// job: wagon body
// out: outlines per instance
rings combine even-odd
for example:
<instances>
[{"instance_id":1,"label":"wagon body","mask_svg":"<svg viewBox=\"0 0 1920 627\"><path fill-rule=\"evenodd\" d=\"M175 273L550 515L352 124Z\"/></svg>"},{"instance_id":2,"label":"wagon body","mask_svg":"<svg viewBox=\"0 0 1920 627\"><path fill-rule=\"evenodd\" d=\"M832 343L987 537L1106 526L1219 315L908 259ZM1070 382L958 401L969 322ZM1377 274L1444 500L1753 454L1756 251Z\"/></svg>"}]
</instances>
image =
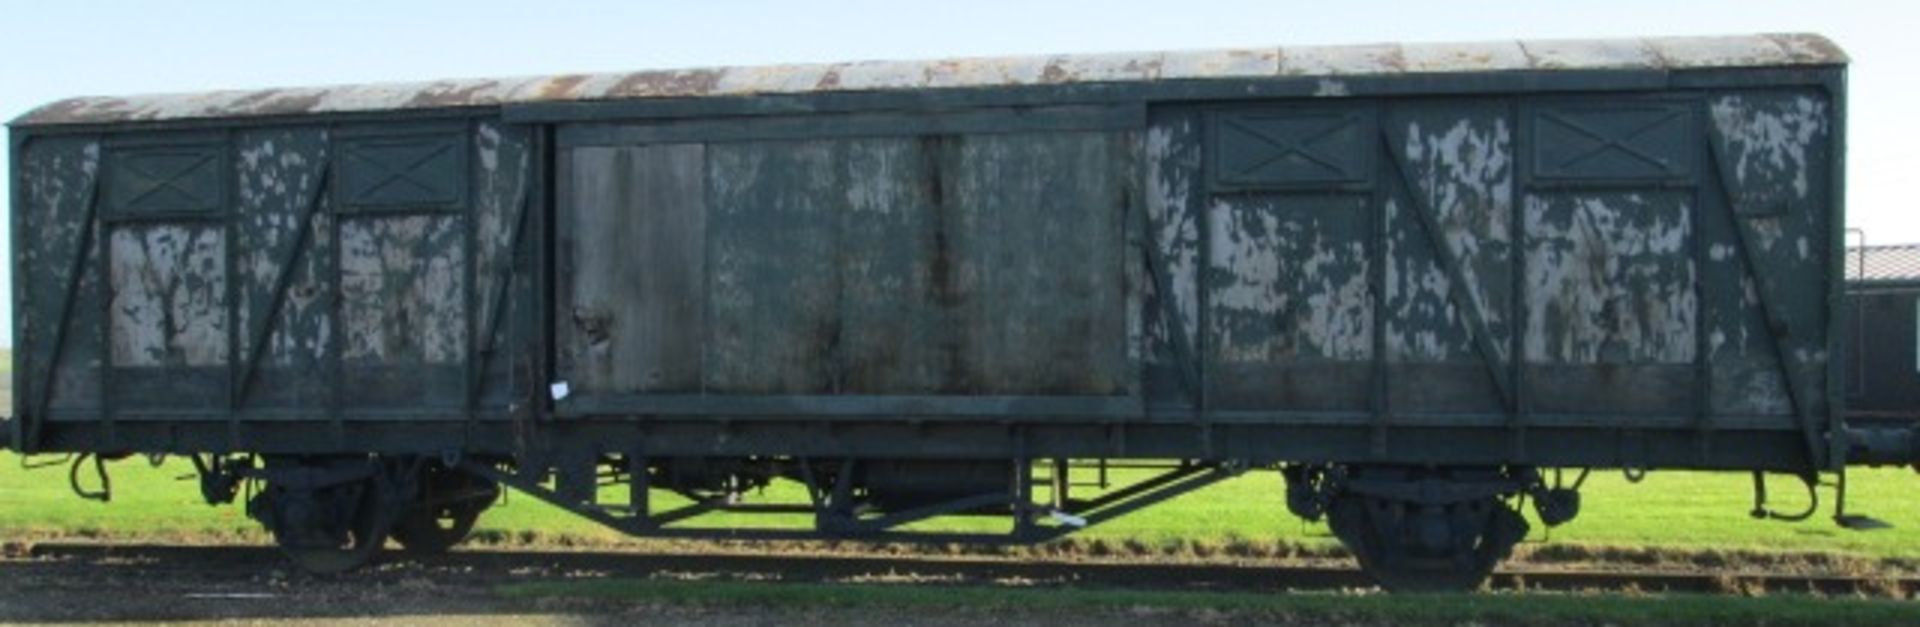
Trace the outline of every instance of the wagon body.
<instances>
[{"instance_id":1,"label":"wagon body","mask_svg":"<svg viewBox=\"0 0 1920 627\"><path fill-rule=\"evenodd\" d=\"M1786 37L1316 49L732 70L54 103L15 122L16 447L23 450L510 451L517 419L557 446L641 447L664 454L866 454L995 457L1012 454L1011 424L1039 455L1764 467L1827 466L1836 386L1829 351L1841 210L1842 58L1819 39Z\"/></svg>"},{"instance_id":2,"label":"wagon body","mask_svg":"<svg viewBox=\"0 0 1920 627\"><path fill-rule=\"evenodd\" d=\"M696 70L60 101L14 121L15 450L202 454L216 495L236 477L267 478L294 500L334 498L303 476L372 481L340 459L436 459L511 484L618 526L594 501L601 468L633 483L630 531L659 532L680 517L644 518L649 485L736 494L775 475L807 483L824 532L872 530L920 515L1009 503L1020 531L1034 528L1031 460L1056 460L1054 513L1067 510L1067 459L1182 459L1221 471L1286 463L1293 511L1312 517L1363 497L1485 512L1483 499L1541 489L1532 467L1680 467L1818 472L1842 467L1863 444L1843 434L1834 341L1840 302L1845 55L1817 35L1303 48ZM863 527L848 497L913 514ZM266 474L220 470L237 452L269 455ZM1874 439L1881 459L1912 455L1909 438ZM1512 536L1495 520L1460 532Z\"/></svg>"},{"instance_id":3,"label":"wagon body","mask_svg":"<svg viewBox=\"0 0 1920 627\"><path fill-rule=\"evenodd\" d=\"M1920 308L1920 246L1908 244L1851 247L1846 254L1846 305L1842 316L1841 350L1844 372L1846 417L1850 424L1877 424L1910 425L1920 418Z\"/></svg>"}]
</instances>

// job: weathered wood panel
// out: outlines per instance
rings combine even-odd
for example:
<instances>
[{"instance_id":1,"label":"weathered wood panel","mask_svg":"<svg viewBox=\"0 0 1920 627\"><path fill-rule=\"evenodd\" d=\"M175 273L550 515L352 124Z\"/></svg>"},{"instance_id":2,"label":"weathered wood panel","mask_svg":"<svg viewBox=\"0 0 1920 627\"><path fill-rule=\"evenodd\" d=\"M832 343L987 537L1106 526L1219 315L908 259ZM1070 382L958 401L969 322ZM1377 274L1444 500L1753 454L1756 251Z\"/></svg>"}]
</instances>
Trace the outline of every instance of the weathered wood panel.
<instances>
[{"instance_id":1,"label":"weathered wood panel","mask_svg":"<svg viewBox=\"0 0 1920 627\"><path fill-rule=\"evenodd\" d=\"M173 407L205 409L226 404L229 346L228 292L224 227L147 224L115 226L108 239L114 266L109 269L112 299L107 312L115 403L122 407Z\"/></svg>"},{"instance_id":2,"label":"weathered wood panel","mask_svg":"<svg viewBox=\"0 0 1920 627\"><path fill-rule=\"evenodd\" d=\"M583 148L572 151L567 219L571 221L572 263L569 351L575 379L583 392L693 392L700 389L705 318L706 150L701 144L677 144L623 148Z\"/></svg>"},{"instance_id":3,"label":"weathered wood panel","mask_svg":"<svg viewBox=\"0 0 1920 627\"><path fill-rule=\"evenodd\" d=\"M1529 237L1526 352L1530 362L1546 364L1681 364L1693 361L1696 347L1695 270L1688 252L1693 229L1691 194L1634 191L1532 195L1526 202L1526 226Z\"/></svg>"},{"instance_id":4,"label":"weathered wood panel","mask_svg":"<svg viewBox=\"0 0 1920 627\"><path fill-rule=\"evenodd\" d=\"M526 390L545 386L544 376L535 369L535 357L545 349L537 344L544 336L538 328L540 296L539 281L542 272L537 253L543 232L544 198L537 197L535 166L539 161L532 127L485 120L476 123L473 142L475 186L472 209L474 236L473 265L475 308L472 313L478 345L473 359L479 360L476 397L483 408L498 408L524 395Z\"/></svg>"},{"instance_id":5,"label":"weathered wood panel","mask_svg":"<svg viewBox=\"0 0 1920 627\"><path fill-rule=\"evenodd\" d=\"M1383 210L1387 266L1383 275L1385 305L1383 343L1389 363L1385 407L1433 411L1507 412L1513 400L1506 384L1513 355L1514 204L1516 181L1515 134L1507 103L1499 100L1445 100L1391 104L1384 126L1390 182Z\"/></svg>"},{"instance_id":6,"label":"weathered wood panel","mask_svg":"<svg viewBox=\"0 0 1920 627\"><path fill-rule=\"evenodd\" d=\"M14 393L28 411L37 411L43 402L52 411L90 409L100 406L100 374L105 343L100 330L105 272L101 272L101 236L88 222L91 204L96 203L95 177L100 173L101 145L90 138L41 138L26 149L18 166L24 206L15 209L24 213L19 226L32 236L16 239L22 267L33 270L15 279L25 284L26 307L16 310L17 328L25 355L25 385Z\"/></svg>"},{"instance_id":7,"label":"weathered wood panel","mask_svg":"<svg viewBox=\"0 0 1920 627\"><path fill-rule=\"evenodd\" d=\"M172 225L124 226L113 231L109 243L115 263L110 270L114 301L109 305L112 361L116 366L207 366L224 364L228 357L224 234L217 228Z\"/></svg>"},{"instance_id":8,"label":"weathered wood panel","mask_svg":"<svg viewBox=\"0 0 1920 627\"><path fill-rule=\"evenodd\" d=\"M439 215L367 216L345 218L339 223L340 271L341 386L354 393L341 395L343 403L353 406L443 406L464 403L464 384L459 367L468 356L466 283L468 274L463 217Z\"/></svg>"},{"instance_id":9,"label":"weathered wood panel","mask_svg":"<svg viewBox=\"0 0 1920 627\"><path fill-rule=\"evenodd\" d=\"M844 183L838 172L838 140L719 143L708 148L709 222L709 317L705 356L704 387L713 392L750 394L831 392L839 379L835 364L840 341L839 288L835 260L838 253L837 219L846 202ZM658 268L650 272L677 272L681 269Z\"/></svg>"},{"instance_id":10,"label":"weathered wood panel","mask_svg":"<svg viewBox=\"0 0 1920 627\"><path fill-rule=\"evenodd\" d=\"M1143 386L1150 398L1162 401L1196 403L1200 396L1202 334L1200 328L1201 213L1206 203L1206 186L1203 180L1204 137L1201 113L1191 108L1166 108L1156 111L1144 137L1144 219L1142 239L1146 266L1143 303L1146 339L1146 371Z\"/></svg>"},{"instance_id":11,"label":"weathered wood panel","mask_svg":"<svg viewBox=\"0 0 1920 627\"><path fill-rule=\"evenodd\" d=\"M1503 101L1470 101L1395 107L1387 125L1392 148L1401 152L1415 190L1405 190L1396 185L1394 199L1384 207L1388 238L1385 296L1388 319L1386 345L1390 359L1399 362L1479 362L1468 317L1479 317L1494 339L1495 359L1509 359L1512 260L1511 236L1514 207L1515 166L1513 128ZM1453 285L1432 242L1443 241L1467 285ZM1428 209L1441 231L1435 238L1411 212ZM1464 290L1466 299L1457 299L1453 290ZM1463 300L1472 305L1465 311L1456 304Z\"/></svg>"},{"instance_id":12,"label":"weathered wood panel","mask_svg":"<svg viewBox=\"0 0 1920 627\"><path fill-rule=\"evenodd\" d=\"M265 129L235 133L236 172L234 266L237 343L234 354L243 360L260 355L245 396L239 399L241 408L280 408L325 411L331 401L334 322L332 292L335 251L331 234L335 223L327 195L320 190L329 158L330 132L320 127ZM284 271L288 273L278 312L269 317L276 285ZM264 350L255 351L256 337L264 337Z\"/></svg>"},{"instance_id":13,"label":"weathered wood panel","mask_svg":"<svg viewBox=\"0 0 1920 627\"><path fill-rule=\"evenodd\" d=\"M1827 380L1828 345L1826 308L1808 305L1822 301L1838 278L1831 276L1833 203L1831 175L1834 115L1827 95L1810 89L1717 93L1705 102L1713 162L1703 176L1710 189L1702 198L1711 205L1705 216L1707 330L1707 352L1714 366L1713 405L1722 411L1738 413L1827 415L1828 387L1838 383ZM1782 360L1798 382L1790 384L1783 375Z\"/></svg>"},{"instance_id":14,"label":"weathered wood panel","mask_svg":"<svg viewBox=\"0 0 1920 627\"><path fill-rule=\"evenodd\" d=\"M974 385L964 359L965 332L951 324L953 307L963 301L961 269L952 256L963 216L947 201L955 172L949 166L958 140L950 136L933 135L916 138L878 138L844 141L838 175L845 181L846 205L836 224L843 242L836 270L841 276L841 390L861 394L913 394L962 393Z\"/></svg>"},{"instance_id":15,"label":"weathered wood panel","mask_svg":"<svg viewBox=\"0 0 1920 627\"><path fill-rule=\"evenodd\" d=\"M974 393L1019 394L1117 394L1128 388L1126 349L1123 234L1128 211L1123 178L1137 175L1124 157L1130 133L1038 133L966 137L957 151L957 171L950 201L963 217L964 236L953 246L964 297L952 306L960 317L954 330L967 334L965 358ZM977 291L965 293L969 281Z\"/></svg>"},{"instance_id":16,"label":"weathered wood panel","mask_svg":"<svg viewBox=\"0 0 1920 627\"><path fill-rule=\"evenodd\" d=\"M1209 394L1222 408L1289 407L1312 409L1357 409L1367 407L1368 376L1363 366L1373 358L1374 305L1370 287L1372 217L1366 194L1301 194L1216 197L1210 207L1210 334Z\"/></svg>"},{"instance_id":17,"label":"weathered wood panel","mask_svg":"<svg viewBox=\"0 0 1920 627\"><path fill-rule=\"evenodd\" d=\"M1128 138L1108 132L769 140L569 149L566 198L573 262L566 276L574 309L565 327L571 364L562 369L588 392L703 392L732 394L1114 394L1128 389L1123 232L1127 215ZM661 329L655 339L633 329L637 323ZM704 288L705 305L686 291ZM704 175L703 189L685 182Z\"/></svg>"}]
</instances>

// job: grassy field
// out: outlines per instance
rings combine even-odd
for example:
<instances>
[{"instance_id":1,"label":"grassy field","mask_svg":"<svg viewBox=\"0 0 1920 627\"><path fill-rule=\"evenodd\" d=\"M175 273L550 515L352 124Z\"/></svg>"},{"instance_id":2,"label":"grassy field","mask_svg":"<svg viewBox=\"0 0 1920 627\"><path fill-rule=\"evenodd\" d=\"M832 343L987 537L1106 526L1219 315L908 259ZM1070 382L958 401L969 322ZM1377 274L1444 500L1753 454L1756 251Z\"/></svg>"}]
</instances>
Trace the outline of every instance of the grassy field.
<instances>
[{"instance_id":1,"label":"grassy field","mask_svg":"<svg viewBox=\"0 0 1920 627\"><path fill-rule=\"evenodd\" d=\"M1832 490L1822 489L1823 510L1812 519L1798 524L1749 518L1751 486L1746 475L1735 473L1654 472L1640 484L1630 484L1619 473L1595 473L1584 490L1584 513L1572 523L1550 530L1538 523L1523 552L1594 546L1721 551L1829 553L1879 559L1920 560L1920 476L1907 469L1853 470L1849 511L1868 514L1894 525L1894 529L1864 532L1841 529L1830 522ZM65 465L27 469L27 465L54 460L0 455L0 533L15 538L84 536L122 539L235 540L261 541L260 531L238 507L210 507L200 501L190 464L176 458L154 468L141 458L112 463L113 503L76 499L68 489ZM1332 545L1324 525L1301 522L1285 512L1281 480L1272 472L1253 472L1080 534L1077 541L1158 553L1243 553L1265 555ZM478 538L496 543L603 544L623 542L623 536L522 495L512 495L482 518ZM1792 479L1781 477L1770 482L1777 510L1796 510L1807 498ZM1001 530L1004 521L962 520L940 526L967 530ZM761 525L765 520L722 517L710 519L716 525ZM766 496L799 500L798 490L790 486L772 488ZM0 402L6 402L10 379L0 376ZM805 525L806 518L775 519L778 525ZM10 368L10 355L0 352L0 375ZM660 496L656 503L671 506L673 496Z\"/></svg>"},{"instance_id":2,"label":"grassy field","mask_svg":"<svg viewBox=\"0 0 1920 627\"><path fill-rule=\"evenodd\" d=\"M1860 532L1833 526L1827 511L1806 522L1757 521L1748 517L1750 487L1744 475L1682 472L1652 473L1641 484L1629 484L1617 474L1595 474L1585 489L1585 511L1577 521L1548 531L1538 523L1526 547L1648 547L1699 551L1827 553L1879 559L1920 560L1920 499L1913 498L1920 479L1908 470L1854 471L1851 508L1894 524L1895 529ZM68 490L65 466L24 469L20 457L8 455L0 460L0 533L17 538L80 536L136 540L262 540L256 525L237 507L211 507L200 502L190 465L175 458L154 469L142 458L112 463L114 502L101 503L76 499ZM1257 471L1079 534L1080 543L1099 543L1117 551L1200 555L1219 553L1265 556L1332 544L1324 525L1303 523L1285 512L1280 479L1274 473ZM624 541L618 534L522 495L513 495L483 516L478 534L484 542L599 545ZM1003 520L977 519L945 524L941 527L993 531L1005 527ZM1805 498L1781 479L1774 491L1787 510ZM766 521L722 517L713 524L762 524ZM791 488L775 488L766 495L796 498ZM807 520L791 516L776 523L799 525ZM83 482L93 487L92 473L83 473Z\"/></svg>"}]
</instances>

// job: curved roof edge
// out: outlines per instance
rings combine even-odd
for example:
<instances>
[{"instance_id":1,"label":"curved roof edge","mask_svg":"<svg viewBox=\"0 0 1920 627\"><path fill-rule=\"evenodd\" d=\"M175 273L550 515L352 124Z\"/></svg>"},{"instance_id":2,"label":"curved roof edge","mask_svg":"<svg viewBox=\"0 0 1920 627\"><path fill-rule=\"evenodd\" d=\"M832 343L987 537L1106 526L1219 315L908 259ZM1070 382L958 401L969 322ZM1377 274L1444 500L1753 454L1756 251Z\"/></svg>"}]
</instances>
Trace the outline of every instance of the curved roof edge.
<instances>
[{"instance_id":1,"label":"curved roof edge","mask_svg":"<svg viewBox=\"0 0 1920 627\"><path fill-rule=\"evenodd\" d=\"M79 97L43 105L12 121L19 126L137 122L489 106L522 103L1099 83L1521 71L1638 70L1844 65L1847 55L1829 39L1813 33L1733 36L1249 48L1188 51L894 61L692 69L226 91L118 97Z\"/></svg>"}]
</instances>

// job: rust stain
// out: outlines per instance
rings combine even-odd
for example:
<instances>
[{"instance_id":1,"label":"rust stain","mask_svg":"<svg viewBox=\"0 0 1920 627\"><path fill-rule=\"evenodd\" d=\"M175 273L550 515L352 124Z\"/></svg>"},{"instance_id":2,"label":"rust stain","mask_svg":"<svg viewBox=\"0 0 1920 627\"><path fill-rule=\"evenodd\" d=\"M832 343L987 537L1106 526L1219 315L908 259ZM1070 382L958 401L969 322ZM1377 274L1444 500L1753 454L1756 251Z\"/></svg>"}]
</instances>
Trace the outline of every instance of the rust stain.
<instances>
[{"instance_id":1,"label":"rust stain","mask_svg":"<svg viewBox=\"0 0 1920 627\"><path fill-rule=\"evenodd\" d=\"M610 98L696 96L712 92L721 80L724 71L713 69L695 69L675 71L652 71L629 74L606 91L604 97Z\"/></svg>"},{"instance_id":2,"label":"rust stain","mask_svg":"<svg viewBox=\"0 0 1920 627\"><path fill-rule=\"evenodd\" d=\"M533 97L536 100L562 100L574 97L576 88L589 79L589 75L579 74L571 74L557 76L545 81Z\"/></svg>"},{"instance_id":3,"label":"rust stain","mask_svg":"<svg viewBox=\"0 0 1920 627\"><path fill-rule=\"evenodd\" d=\"M497 98L485 98L479 95L500 86L499 81L488 80L466 83L440 83L433 88L417 92L412 99L405 104L402 108L425 108L470 106L478 104L487 104L489 100L497 100Z\"/></svg>"},{"instance_id":4,"label":"rust stain","mask_svg":"<svg viewBox=\"0 0 1920 627\"><path fill-rule=\"evenodd\" d=\"M841 77L839 66L835 66L825 71L821 77L814 85L814 89L818 91L831 91L839 89L841 85Z\"/></svg>"},{"instance_id":5,"label":"rust stain","mask_svg":"<svg viewBox=\"0 0 1920 627\"><path fill-rule=\"evenodd\" d=\"M1060 59L1053 59L1046 64L1040 76L1040 82L1047 84L1058 84L1072 82L1074 76Z\"/></svg>"},{"instance_id":6,"label":"rust stain","mask_svg":"<svg viewBox=\"0 0 1920 627\"><path fill-rule=\"evenodd\" d=\"M568 74L529 78L438 81L409 84L351 85L310 89L272 89L131 97L94 97L63 100L33 110L12 123L26 126L493 105L505 103L626 98L698 97L718 94L730 78L754 86L753 93L799 93L853 89L902 89L1052 84L1098 81L1155 81L1168 71L1166 54L1138 53L1009 58L978 58L834 65L816 78L810 69L784 67L663 70L613 74ZM1771 34L1754 36L1307 47L1261 49L1276 62L1268 69L1236 61L1246 50L1178 52L1172 78L1187 80L1287 76L1340 76L1358 74L1430 73L1529 70L1701 67L1771 67L1783 65L1841 65L1849 62L1844 52L1826 38L1810 34Z\"/></svg>"}]
</instances>

